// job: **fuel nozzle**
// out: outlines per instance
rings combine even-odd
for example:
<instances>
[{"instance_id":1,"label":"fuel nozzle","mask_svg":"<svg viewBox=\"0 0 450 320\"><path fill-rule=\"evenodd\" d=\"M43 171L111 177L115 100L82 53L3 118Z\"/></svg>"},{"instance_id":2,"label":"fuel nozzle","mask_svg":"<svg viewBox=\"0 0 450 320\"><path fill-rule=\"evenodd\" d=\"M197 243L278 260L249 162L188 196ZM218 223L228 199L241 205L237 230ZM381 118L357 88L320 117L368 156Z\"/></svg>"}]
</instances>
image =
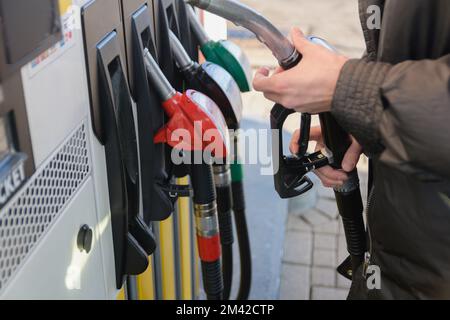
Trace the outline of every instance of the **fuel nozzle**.
<instances>
[{"instance_id":1,"label":"fuel nozzle","mask_svg":"<svg viewBox=\"0 0 450 320\"><path fill-rule=\"evenodd\" d=\"M206 32L203 26L200 22L193 8L189 5L187 5L187 12L190 19L190 24L193 32L197 38L198 42L199 42L200 46L204 46L209 42L212 41Z\"/></svg>"},{"instance_id":2,"label":"fuel nozzle","mask_svg":"<svg viewBox=\"0 0 450 320\"><path fill-rule=\"evenodd\" d=\"M270 49L283 68L289 69L296 65L301 60L301 56L289 40L269 21L259 13L253 9L235 0L186 0L185 2L192 5L222 17L232 22L238 26L244 27L255 34L258 39Z\"/></svg>"},{"instance_id":3,"label":"fuel nozzle","mask_svg":"<svg viewBox=\"0 0 450 320\"><path fill-rule=\"evenodd\" d=\"M147 48L144 48L144 62L148 73L162 100L166 101L170 99L176 95L176 91L167 79L157 63Z\"/></svg>"},{"instance_id":4,"label":"fuel nozzle","mask_svg":"<svg viewBox=\"0 0 450 320\"><path fill-rule=\"evenodd\" d=\"M153 57L146 48L144 54L145 63L150 80L156 88L163 102L162 105L170 119L166 125L157 133L154 139L156 143L167 143L172 147L176 147L186 151L201 150L212 148L215 150L215 156L220 158L224 157L228 154L230 143L228 135L228 128L219 108L210 98L203 94L193 90L189 90L182 94L176 91L169 82ZM204 141L203 137L211 134L214 133L215 142ZM183 136L181 130L185 130L189 135ZM184 137L188 137L187 141L183 140Z\"/></svg>"},{"instance_id":5,"label":"fuel nozzle","mask_svg":"<svg viewBox=\"0 0 450 320\"><path fill-rule=\"evenodd\" d=\"M229 145L228 130L225 120L216 104L208 97L194 90L189 90L183 94L176 91L170 84L149 51L145 49L144 54L145 63L149 77L157 89L163 101L162 105L170 119L166 126L159 131L154 139L155 143L166 143L177 150L182 151L192 156L190 168L191 179L194 192L194 210L197 240L200 259L202 263L202 272L205 291L209 300L221 300L223 296L224 285L223 284L221 255L222 251L220 239L218 214L212 167L205 159L204 154L213 144L214 158L224 158L228 155ZM181 51L176 54L180 60L180 67L191 65L191 59ZM214 140L211 144L206 138L212 136ZM195 161L201 159L200 164Z\"/></svg>"},{"instance_id":6,"label":"fuel nozzle","mask_svg":"<svg viewBox=\"0 0 450 320\"><path fill-rule=\"evenodd\" d=\"M306 154L309 141L309 134L311 123L311 115L306 113L302 115L302 120L300 124L302 134L299 141L300 149L299 153L295 156L285 156L282 151L283 139L283 126L288 116L294 113L294 112L277 103L271 111L271 122L272 130L278 134L279 145L273 143L273 156L278 155L279 170L274 174L275 186L276 190L282 198L290 198L304 193L310 190L313 186L313 184L306 174L311 171L324 166L328 164L329 160L323 153L317 153L310 155ZM302 56L288 39L269 21L259 13L253 9L235 0L188 0L185 2L220 16L228 20L253 32L259 40L267 46L272 52L279 62L280 66L286 70L294 67L301 61Z\"/></svg>"},{"instance_id":7,"label":"fuel nozzle","mask_svg":"<svg viewBox=\"0 0 450 320\"><path fill-rule=\"evenodd\" d=\"M193 8L189 5L186 6L192 32L200 45L200 49L207 61L209 61L222 67L232 76L238 85L241 92L249 92L252 88L252 76L253 74L250 62L244 51L234 43L228 40L214 41L210 39Z\"/></svg>"},{"instance_id":8,"label":"fuel nozzle","mask_svg":"<svg viewBox=\"0 0 450 320\"><path fill-rule=\"evenodd\" d=\"M192 59L188 54L179 40L175 34L170 30L169 31L169 36L172 53L174 54L176 62L181 71L185 72L186 71L191 69L195 66L195 62Z\"/></svg>"}]
</instances>

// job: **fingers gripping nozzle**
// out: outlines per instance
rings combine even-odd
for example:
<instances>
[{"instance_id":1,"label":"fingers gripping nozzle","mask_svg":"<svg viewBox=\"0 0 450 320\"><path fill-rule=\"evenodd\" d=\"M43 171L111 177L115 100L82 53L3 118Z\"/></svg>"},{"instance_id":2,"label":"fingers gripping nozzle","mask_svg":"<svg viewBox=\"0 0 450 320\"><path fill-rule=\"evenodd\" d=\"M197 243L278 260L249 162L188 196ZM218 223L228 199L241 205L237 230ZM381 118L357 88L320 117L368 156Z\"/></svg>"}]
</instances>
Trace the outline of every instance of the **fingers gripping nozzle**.
<instances>
[{"instance_id":1,"label":"fingers gripping nozzle","mask_svg":"<svg viewBox=\"0 0 450 320\"><path fill-rule=\"evenodd\" d=\"M278 162L278 170L275 170L274 181L275 179L275 188L280 197L284 199L295 197L305 193L312 189L313 183L307 175L310 172L328 165L330 159L320 151L312 154L307 153L310 135L311 121L311 115L306 113L302 115L299 144L299 152L294 156L286 156L283 152L283 127L286 119L296 111L287 109L277 103L271 112L271 126L273 137L273 156Z\"/></svg>"}]
</instances>

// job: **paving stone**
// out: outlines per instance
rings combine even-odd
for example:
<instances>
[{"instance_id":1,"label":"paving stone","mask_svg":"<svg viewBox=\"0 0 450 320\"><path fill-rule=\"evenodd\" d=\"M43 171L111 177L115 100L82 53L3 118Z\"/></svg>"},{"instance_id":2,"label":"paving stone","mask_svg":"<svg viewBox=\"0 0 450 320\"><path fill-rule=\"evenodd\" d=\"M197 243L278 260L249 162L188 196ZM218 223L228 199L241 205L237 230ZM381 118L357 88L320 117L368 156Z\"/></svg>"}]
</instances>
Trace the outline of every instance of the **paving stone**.
<instances>
[{"instance_id":1,"label":"paving stone","mask_svg":"<svg viewBox=\"0 0 450 320\"><path fill-rule=\"evenodd\" d=\"M295 264L310 265L312 264L312 234L309 232L292 231L288 231L286 238L285 245L285 251L283 261L286 262Z\"/></svg>"},{"instance_id":2,"label":"paving stone","mask_svg":"<svg viewBox=\"0 0 450 320\"><path fill-rule=\"evenodd\" d=\"M346 300L348 295L348 290L344 289L333 288L319 287L313 287L312 290L312 300Z\"/></svg>"},{"instance_id":3,"label":"paving stone","mask_svg":"<svg viewBox=\"0 0 450 320\"><path fill-rule=\"evenodd\" d=\"M345 278L340 275L337 275L337 284L338 288L346 289L350 289L351 285L351 281Z\"/></svg>"},{"instance_id":4,"label":"paving stone","mask_svg":"<svg viewBox=\"0 0 450 320\"><path fill-rule=\"evenodd\" d=\"M327 223L314 226L314 232L317 233L323 233L337 235L339 234L339 228L340 228L338 220L331 220L331 221Z\"/></svg>"},{"instance_id":5,"label":"paving stone","mask_svg":"<svg viewBox=\"0 0 450 320\"><path fill-rule=\"evenodd\" d=\"M336 257L337 255L336 250L334 250L314 249L313 254L313 266L337 268L336 267Z\"/></svg>"},{"instance_id":6,"label":"paving stone","mask_svg":"<svg viewBox=\"0 0 450 320\"><path fill-rule=\"evenodd\" d=\"M306 266L293 265L287 264L283 264L282 270L283 270L281 278L280 295L280 299L285 300L310 300L310 288L311 286L310 281L311 277L310 272L311 274L310 268Z\"/></svg>"},{"instance_id":7,"label":"paving stone","mask_svg":"<svg viewBox=\"0 0 450 320\"><path fill-rule=\"evenodd\" d=\"M347 246L346 241L344 236L339 236L338 239L338 250L337 261L337 265L340 265L349 255L348 251L347 250Z\"/></svg>"},{"instance_id":8,"label":"paving stone","mask_svg":"<svg viewBox=\"0 0 450 320\"><path fill-rule=\"evenodd\" d=\"M326 188L322 186L321 186L319 187L318 188L318 194L320 198L322 198L332 200L334 201L335 200L335 196L334 191L332 188Z\"/></svg>"},{"instance_id":9,"label":"paving stone","mask_svg":"<svg viewBox=\"0 0 450 320\"><path fill-rule=\"evenodd\" d=\"M320 198L315 207L318 210L326 215L332 219L336 219L339 215L336 202L328 199Z\"/></svg>"},{"instance_id":10,"label":"paving stone","mask_svg":"<svg viewBox=\"0 0 450 320\"><path fill-rule=\"evenodd\" d=\"M288 213L301 216L302 215L308 214L308 211L312 209L315 205L317 202L318 198L317 193L317 191L314 187L313 189L306 193L297 197L293 198L288 201Z\"/></svg>"},{"instance_id":11,"label":"paving stone","mask_svg":"<svg viewBox=\"0 0 450 320\"><path fill-rule=\"evenodd\" d=\"M337 249L337 245L338 237L334 235L326 234L315 234L314 237L314 248L317 249L322 249L335 250Z\"/></svg>"},{"instance_id":12,"label":"paving stone","mask_svg":"<svg viewBox=\"0 0 450 320\"><path fill-rule=\"evenodd\" d=\"M304 220L308 223L313 226L317 226L325 224L330 222L330 220L328 217L321 213L315 210L310 210L308 213L302 216Z\"/></svg>"},{"instance_id":13,"label":"paving stone","mask_svg":"<svg viewBox=\"0 0 450 320\"><path fill-rule=\"evenodd\" d=\"M334 269L330 268L317 267L313 267L312 272L312 286L336 287L336 272Z\"/></svg>"},{"instance_id":14,"label":"paving stone","mask_svg":"<svg viewBox=\"0 0 450 320\"><path fill-rule=\"evenodd\" d=\"M341 218L338 219L339 223L339 234L345 236L345 233L342 220Z\"/></svg>"},{"instance_id":15,"label":"paving stone","mask_svg":"<svg viewBox=\"0 0 450 320\"><path fill-rule=\"evenodd\" d=\"M312 230L312 226L308 224L300 217L296 215L290 214L288 217L287 226L287 230L296 231L302 231L311 232Z\"/></svg>"}]
</instances>

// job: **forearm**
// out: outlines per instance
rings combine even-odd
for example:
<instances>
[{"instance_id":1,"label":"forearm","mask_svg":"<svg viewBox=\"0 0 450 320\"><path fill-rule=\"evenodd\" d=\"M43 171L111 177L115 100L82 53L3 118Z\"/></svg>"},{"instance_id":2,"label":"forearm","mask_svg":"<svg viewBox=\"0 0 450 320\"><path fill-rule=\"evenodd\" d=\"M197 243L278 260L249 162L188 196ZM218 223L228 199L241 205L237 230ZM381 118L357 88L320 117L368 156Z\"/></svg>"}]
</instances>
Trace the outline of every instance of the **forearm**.
<instances>
[{"instance_id":1,"label":"forearm","mask_svg":"<svg viewBox=\"0 0 450 320\"><path fill-rule=\"evenodd\" d=\"M384 110L380 90L382 84L392 66L388 64L376 62L368 62L365 60L351 60L347 62L342 71L338 81L332 107L332 113L345 130L354 136L363 147L365 152L369 155L374 155L380 153L383 149L379 128L380 119Z\"/></svg>"},{"instance_id":2,"label":"forearm","mask_svg":"<svg viewBox=\"0 0 450 320\"><path fill-rule=\"evenodd\" d=\"M340 124L360 142L369 156L379 156L383 162L397 166L401 169L431 172L443 177L450 178L450 169L448 165L450 158L450 138L447 132L450 121L450 55L437 60L407 61L396 65L358 60L351 60L344 66L339 79L333 102L332 112Z\"/></svg>"}]
</instances>

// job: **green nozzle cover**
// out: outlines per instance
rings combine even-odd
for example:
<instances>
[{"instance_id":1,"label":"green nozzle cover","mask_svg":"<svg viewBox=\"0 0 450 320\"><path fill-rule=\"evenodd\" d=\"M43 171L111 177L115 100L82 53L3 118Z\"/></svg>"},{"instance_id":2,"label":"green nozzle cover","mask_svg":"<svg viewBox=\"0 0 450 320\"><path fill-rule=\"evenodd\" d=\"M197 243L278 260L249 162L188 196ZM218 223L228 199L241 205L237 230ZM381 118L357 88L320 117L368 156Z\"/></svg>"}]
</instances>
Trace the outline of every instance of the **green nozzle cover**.
<instances>
[{"instance_id":1,"label":"green nozzle cover","mask_svg":"<svg viewBox=\"0 0 450 320\"><path fill-rule=\"evenodd\" d=\"M201 47L201 50L207 60L216 64L222 67L230 73L237 83L242 93L243 92L249 92L251 89L250 83L249 83L245 72L237 59L219 42L210 41Z\"/></svg>"}]
</instances>

